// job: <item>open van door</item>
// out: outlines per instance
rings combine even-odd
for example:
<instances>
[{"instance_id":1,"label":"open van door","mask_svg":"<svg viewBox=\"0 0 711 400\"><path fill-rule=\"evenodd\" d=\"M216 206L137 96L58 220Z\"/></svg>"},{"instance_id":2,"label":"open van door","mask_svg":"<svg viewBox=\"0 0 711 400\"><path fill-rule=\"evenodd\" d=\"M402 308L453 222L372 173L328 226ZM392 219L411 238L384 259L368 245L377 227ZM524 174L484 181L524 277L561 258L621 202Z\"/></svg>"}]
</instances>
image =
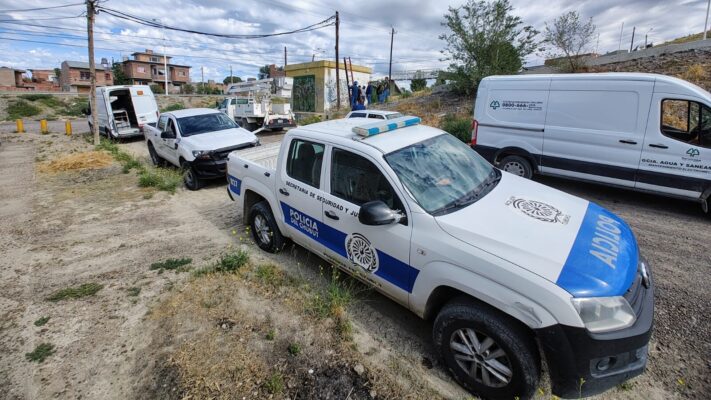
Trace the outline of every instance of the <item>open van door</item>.
<instances>
[{"instance_id":1,"label":"open van door","mask_svg":"<svg viewBox=\"0 0 711 400\"><path fill-rule=\"evenodd\" d=\"M150 87L146 86L133 86L130 88L131 98L137 121L140 127L146 124L154 124L157 122L159 113L156 101Z\"/></svg>"},{"instance_id":2,"label":"open van door","mask_svg":"<svg viewBox=\"0 0 711 400\"><path fill-rule=\"evenodd\" d=\"M711 188L711 107L696 97L676 94L655 93L652 102L637 180L635 187L644 190L652 190L683 197L698 199L706 189Z\"/></svg>"}]
</instances>

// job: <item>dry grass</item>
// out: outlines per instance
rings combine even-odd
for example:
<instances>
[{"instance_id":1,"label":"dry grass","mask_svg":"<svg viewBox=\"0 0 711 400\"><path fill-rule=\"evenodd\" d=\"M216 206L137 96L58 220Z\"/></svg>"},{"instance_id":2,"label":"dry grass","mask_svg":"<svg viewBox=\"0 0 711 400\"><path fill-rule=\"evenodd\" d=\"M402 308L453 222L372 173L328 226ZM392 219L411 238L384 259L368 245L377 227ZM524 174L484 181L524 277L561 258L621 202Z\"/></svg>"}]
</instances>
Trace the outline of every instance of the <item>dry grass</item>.
<instances>
[{"instance_id":1,"label":"dry grass","mask_svg":"<svg viewBox=\"0 0 711 400\"><path fill-rule=\"evenodd\" d=\"M101 151L87 151L89 152L84 152L67 155L51 161L40 163L37 168L39 172L48 173L55 173L64 171L94 169L100 169L111 165L113 161L111 155Z\"/></svg>"},{"instance_id":2,"label":"dry grass","mask_svg":"<svg viewBox=\"0 0 711 400\"><path fill-rule=\"evenodd\" d=\"M707 75L706 76L706 71L704 67L700 64L694 64L689 66L683 75L683 78L689 81L694 82L699 82L705 79Z\"/></svg>"}]
</instances>

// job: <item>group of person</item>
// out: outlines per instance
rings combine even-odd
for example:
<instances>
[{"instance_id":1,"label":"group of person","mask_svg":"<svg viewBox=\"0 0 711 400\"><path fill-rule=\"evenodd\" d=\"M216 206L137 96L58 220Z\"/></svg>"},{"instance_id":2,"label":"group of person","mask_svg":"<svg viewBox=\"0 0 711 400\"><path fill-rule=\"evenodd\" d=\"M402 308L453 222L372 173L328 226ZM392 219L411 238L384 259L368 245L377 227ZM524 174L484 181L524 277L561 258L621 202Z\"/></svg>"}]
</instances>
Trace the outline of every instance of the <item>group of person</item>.
<instances>
[{"instance_id":1,"label":"group of person","mask_svg":"<svg viewBox=\"0 0 711 400\"><path fill-rule=\"evenodd\" d=\"M351 97L350 102L352 111L361 110L365 110L369 104L382 103L386 102L390 94L390 85L389 78L386 77L383 81L374 82L368 82L367 86L359 86L357 81L352 83L351 92Z\"/></svg>"}]
</instances>

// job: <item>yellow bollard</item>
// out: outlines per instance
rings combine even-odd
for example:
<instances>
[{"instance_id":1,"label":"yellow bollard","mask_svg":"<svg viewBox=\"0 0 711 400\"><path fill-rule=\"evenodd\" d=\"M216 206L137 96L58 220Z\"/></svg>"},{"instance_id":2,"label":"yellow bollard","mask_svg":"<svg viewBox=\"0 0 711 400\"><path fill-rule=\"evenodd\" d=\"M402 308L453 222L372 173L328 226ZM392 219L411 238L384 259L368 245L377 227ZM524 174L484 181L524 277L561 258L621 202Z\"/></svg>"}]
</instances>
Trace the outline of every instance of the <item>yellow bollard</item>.
<instances>
[{"instance_id":1,"label":"yellow bollard","mask_svg":"<svg viewBox=\"0 0 711 400\"><path fill-rule=\"evenodd\" d=\"M72 134L72 128L71 121L67 120L65 123L65 131L67 136L71 136Z\"/></svg>"},{"instance_id":2,"label":"yellow bollard","mask_svg":"<svg viewBox=\"0 0 711 400\"><path fill-rule=\"evenodd\" d=\"M40 130L42 134L47 134L49 133L47 121L47 120L42 119L44 120L40 120Z\"/></svg>"},{"instance_id":3,"label":"yellow bollard","mask_svg":"<svg viewBox=\"0 0 711 400\"><path fill-rule=\"evenodd\" d=\"M24 124L22 119L17 119L16 122L16 132L19 133L24 133Z\"/></svg>"}]
</instances>

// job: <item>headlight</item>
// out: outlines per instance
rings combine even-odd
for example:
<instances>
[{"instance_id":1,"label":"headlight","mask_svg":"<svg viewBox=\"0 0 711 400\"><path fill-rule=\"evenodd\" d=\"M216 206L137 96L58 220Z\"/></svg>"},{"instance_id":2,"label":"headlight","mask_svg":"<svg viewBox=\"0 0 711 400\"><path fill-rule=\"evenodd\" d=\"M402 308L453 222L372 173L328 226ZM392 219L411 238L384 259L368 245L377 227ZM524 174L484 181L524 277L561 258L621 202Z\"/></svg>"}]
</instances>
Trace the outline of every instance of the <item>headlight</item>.
<instances>
[{"instance_id":1,"label":"headlight","mask_svg":"<svg viewBox=\"0 0 711 400\"><path fill-rule=\"evenodd\" d=\"M210 159L211 157L210 152L208 151L196 150L198 151L192 151L193 156L197 159Z\"/></svg>"},{"instance_id":2,"label":"headlight","mask_svg":"<svg viewBox=\"0 0 711 400\"><path fill-rule=\"evenodd\" d=\"M625 298L620 296L612 297L582 298L573 298L572 302L586 327L589 331L598 333L622 329L633 325L636 320L636 316L633 310Z\"/></svg>"}]
</instances>

